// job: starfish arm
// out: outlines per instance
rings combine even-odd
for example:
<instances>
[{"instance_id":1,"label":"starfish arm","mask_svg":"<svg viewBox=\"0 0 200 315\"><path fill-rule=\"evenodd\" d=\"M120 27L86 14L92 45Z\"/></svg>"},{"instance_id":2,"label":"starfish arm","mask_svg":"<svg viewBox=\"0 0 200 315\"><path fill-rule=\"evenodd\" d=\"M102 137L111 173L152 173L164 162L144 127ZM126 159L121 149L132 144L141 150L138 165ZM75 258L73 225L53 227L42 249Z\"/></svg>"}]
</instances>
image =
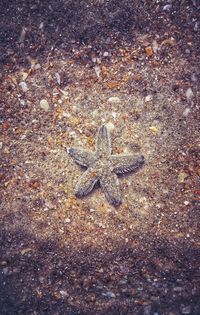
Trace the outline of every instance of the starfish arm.
<instances>
[{"instance_id":1,"label":"starfish arm","mask_svg":"<svg viewBox=\"0 0 200 315\"><path fill-rule=\"evenodd\" d=\"M141 168L144 163L144 156L142 155L138 157L137 157L133 155L111 155L111 157L110 157L113 169L113 172L117 174L123 174L132 171L136 171L140 168Z\"/></svg>"},{"instance_id":2,"label":"starfish arm","mask_svg":"<svg viewBox=\"0 0 200 315\"><path fill-rule=\"evenodd\" d=\"M82 197L87 195L93 188L95 184L98 180L99 179L98 174L95 170L94 168L90 168L86 170L80 178L77 184L75 191L76 196L78 197Z\"/></svg>"},{"instance_id":3,"label":"starfish arm","mask_svg":"<svg viewBox=\"0 0 200 315\"><path fill-rule=\"evenodd\" d=\"M108 200L109 203L116 207L120 205L121 201L121 198L119 186L119 182L116 174L115 174L111 172L106 172L101 176L100 181L101 188L102 188L107 200Z\"/></svg>"},{"instance_id":4,"label":"starfish arm","mask_svg":"<svg viewBox=\"0 0 200 315\"><path fill-rule=\"evenodd\" d=\"M89 151L81 149L82 148L71 148L67 149L67 151L72 158L73 158L76 163L82 166L89 167L91 165L95 162L95 154Z\"/></svg>"},{"instance_id":5,"label":"starfish arm","mask_svg":"<svg viewBox=\"0 0 200 315\"><path fill-rule=\"evenodd\" d=\"M97 154L106 156L110 154L111 152L111 146L110 135L108 130L106 126L104 125L102 125L99 129L97 137L96 146L96 150Z\"/></svg>"}]
</instances>

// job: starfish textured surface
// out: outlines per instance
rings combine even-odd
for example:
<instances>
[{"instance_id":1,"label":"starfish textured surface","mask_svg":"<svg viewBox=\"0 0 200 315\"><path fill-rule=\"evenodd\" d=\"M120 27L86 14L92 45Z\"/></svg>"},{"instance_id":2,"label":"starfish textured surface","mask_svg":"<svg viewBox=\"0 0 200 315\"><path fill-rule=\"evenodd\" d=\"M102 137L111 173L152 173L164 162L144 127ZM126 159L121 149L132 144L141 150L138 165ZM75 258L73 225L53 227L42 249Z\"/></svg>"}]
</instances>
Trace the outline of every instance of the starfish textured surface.
<instances>
[{"instance_id":1,"label":"starfish textured surface","mask_svg":"<svg viewBox=\"0 0 200 315\"><path fill-rule=\"evenodd\" d=\"M77 197L82 197L88 194L93 188L95 184L98 180L109 203L116 207L121 203L121 197L118 178L116 174L122 174L133 171L137 171L144 163L144 155L136 156L131 154L127 155L111 155L111 146L110 135L106 125L102 125L98 131L96 142L96 148L95 152L88 151L80 148L69 148L67 151L77 164L82 166L87 167L87 169L80 178L77 184L75 193Z\"/></svg>"}]
</instances>

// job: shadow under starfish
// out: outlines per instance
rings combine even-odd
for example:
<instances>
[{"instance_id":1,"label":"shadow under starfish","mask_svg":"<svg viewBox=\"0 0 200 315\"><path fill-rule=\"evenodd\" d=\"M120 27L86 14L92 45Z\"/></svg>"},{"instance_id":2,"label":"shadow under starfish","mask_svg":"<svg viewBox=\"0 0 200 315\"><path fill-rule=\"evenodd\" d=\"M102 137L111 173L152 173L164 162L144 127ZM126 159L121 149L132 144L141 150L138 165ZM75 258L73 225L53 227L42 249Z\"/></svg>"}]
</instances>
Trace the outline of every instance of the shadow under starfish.
<instances>
[{"instance_id":1,"label":"shadow under starfish","mask_svg":"<svg viewBox=\"0 0 200 315\"><path fill-rule=\"evenodd\" d=\"M122 154L118 155L111 155L111 144L110 135L106 125L102 125L98 131L96 142L96 148L95 152L93 152L79 148L68 148L67 151L77 164L82 166L87 167L87 169L80 178L75 189L75 193L77 197L82 197L88 194L93 188L95 184L98 180L109 203L116 207L120 205L121 201L121 197L118 178L117 175L139 170L144 163L144 155L136 156L131 154L127 155Z\"/></svg>"}]
</instances>

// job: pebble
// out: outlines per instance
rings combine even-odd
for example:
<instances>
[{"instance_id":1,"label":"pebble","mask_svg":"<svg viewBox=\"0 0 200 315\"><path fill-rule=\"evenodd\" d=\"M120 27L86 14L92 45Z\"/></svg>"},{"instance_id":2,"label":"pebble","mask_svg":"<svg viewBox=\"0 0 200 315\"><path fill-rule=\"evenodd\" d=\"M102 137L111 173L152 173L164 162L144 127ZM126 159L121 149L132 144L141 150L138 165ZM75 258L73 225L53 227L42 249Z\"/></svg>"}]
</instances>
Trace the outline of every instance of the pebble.
<instances>
[{"instance_id":1,"label":"pebble","mask_svg":"<svg viewBox=\"0 0 200 315\"><path fill-rule=\"evenodd\" d=\"M55 73L55 76L58 84L60 85L61 83L61 79L59 73Z\"/></svg>"},{"instance_id":2,"label":"pebble","mask_svg":"<svg viewBox=\"0 0 200 315\"><path fill-rule=\"evenodd\" d=\"M187 101L190 101L193 97L194 95L192 90L190 86L186 91L186 95Z\"/></svg>"},{"instance_id":3,"label":"pebble","mask_svg":"<svg viewBox=\"0 0 200 315\"><path fill-rule=\"evenodd\" d=\"M149 57L151 57L153 54L153 50L151 46L149 46L145 48L146 55Z\"/></svg>"},{"instance_id":4,"label":"pebble","mask_svg":"<svg viewBox=\"0 0 200 315\"><path fill-rule=\"evenodd\" d=\"M62 114L63 118L64 117L70 118L71 116L71 114L67 112L63 111Z\"/></svg>"},{"instance_id":5,"label":"pebble","mask_svg":"<svg viewBox=\"0 0 200 315\"><path fill-rule=\"evenodd\" d=\"M60 290L60 293L62 297L68 297L69 296L68 292L64 290Z\"/></svg>"},{"instance_id":6,"label":"pebble","mask_svg":"<svg viewBox=\"0 0 200 315\"><path fill-rule=\"evenodd\" d=\"M186 117L187 117L191 110L191 109L187 107L183 112L183 116Z\"/></svg>"},{"instance_id":7,"label":"pebble","mask_svg":"<svg viewBox=\"0 0 200 315\"><path fill-rule=\"evenodd\" d=\"M22 27L22 30L20 35L19 42L22 43L24 42L27 30L25 27Z\"/></svg>"},{"instance_id":8,"label":"pebble","mask_svg":"<svg viewBox=\"0 0 200 315\"><path fill-rule=\"evenodd\" d=\"M150 126L149 129L152 133L156 134L158 132L158 128L154 126Z\"/></svg>"},{"instance_id":9,"label":"pebble","mask_svg":"<svg viewBox=\"0 0 200 315\"><path fill-rule=\"evenodd\" d=\"M188 174L184 172L180 172L178 175L178 181L179 183L183 183L188 176Z\"/></svg>"},{"instance_id":10,"label":"pebble","mask_svg":"<svg viewBox=\"0 0 200 315\"><path fill-rule=\"evenodd\" d=\"M110 298L115 298L116 296L113 292L109 291L105 293L102 293L102 295Z\"/></svg>"},{"instance_id":11,"label":"pebble","mask_svg":"<svg viewBox=\"0 0 200 315\"><path fill-rule=\"evenodd\" d=\"M119 113L113 112L112 111L112 116L115 120L117 118L118 114Z\"/></svg>"},{"instance_id":12,"label":"pebble","mask_svg":"<svg viewBox=\"0 0 200 315\"><path fill-rule=\"evenodd\" d=\"M23 92L27 92L29 89L26 83L26 82L23 81L19 83L19 85Z\"/></svg>"},{"instance_id":13,"label":"pebble","mask_svg":"<svg viewBox=\"0 0 200 315\"><path fill-rule=\"evenodd\" d=\"M106 225L102 223L98 223L98 225L97 223L98 227L105 229L106 227Z\"/></svg>"},{"instance_id":14,"label":"pebble","mask_svg":"<svg viewBox=\"0 0 200 315\"><path fill-rule=\"evenodd\" d=\"M106 125L109 131L113 131L115 128L114 124L112 122L108 122Z\"/></svg>"},{"instance_id":15,"label":"pebble","mask_svg":"<svg viewBox=\"0 0 200 315\"><path fill-rule=\"evenodd\" d=\"M153 99L152 95L147 95L145 98L145 103L148 102L152 101L152 97Z\"/></svg>"},{"instance_id":16,"label":"pebble","mask_svg":"<svg viewBox=\"0 0 200 315\"><path fill-rule=\"evenodd\" d=\"M101 64L101 58L97 57L96 60L97 64Z\"/></svg>"},{"instance_id":17,"label":"pebble","mask_svg":"<svg viewBox=\"0 0 200 315\"><path fill-rule=\"evenodd\" d=\"M30 248L25 248L21 250L21 254L24 255L30 252L31 251L33 250Z\"/></svg>"},{"instance_id":18,"label":"pebble","mask_svg":"<svg viewBox=\"0 0 200 315\"><path fill-rule=\"evenodd\" d=\"M71 221L71 219L70 218L66 218L65 221L65 223L70 223Z\"/></svg>"},{"instance_id":19,"label":"pebble","mask_svg":"<svg viewBox=\"0 0 200 315\"><path fill-rule=\"evenodd\" d=\"M21 73L23 81L25 81L27 78L29 74L27 72L23 72Z\"/></svg>"},{"instance_id":20,"label":"pebble","mask_svg":"<svg viewBox=\"0 0 200 315\"><path fill-rule=\"evenodd\" d=\"M109 53L107 51L103 53L103 57L108 57L109 55Z\"/></svg>"},{"instance_id":21,"label":"pebble","mask_svg":"<svg viewBox=\"0 0 200 315\"><path fill-rule=\"evenodd\" d=\"M120 98L118 97L110 97L108 100L109 103L120 103Z\"/></svg>"},{"instance_id":22,"label":"pebble","mask_svg":"<svg viewBox=\"0 0 200 315\"><path fill-rule=\"evenodd\" d=\"M196 22L194 26L194 31L198 31L198 22Z\"/></svg>"},{"instance_id":23,"label":"pebble","mask_svg":"<svg viewBox=\"0 0 200 315\"><path fill-rule=\"evenodd\" d=\"M191 307L189 306L183 306L181 310L182 314L190 314L191 310Z\"/></svg>"},{"instance_id":24,"label":"pebble","mask_svg":"<svg viewBox=\"0 0 200 315\"><path fill-rule=\"evenodd\" d=\"M41 67L41 65L39 63L35 65L34 68L36 70L40 69Z\"/></svg>"},{"instance_id":25,"label":"pebble","mask_svg":"<svg viewBox=\"0 0 200 315\"><path fill-rule=\"evenodd\" d=\"M171 4L168 4L163 7L163 11L170 11L170 10L172 6Z\"/></svg>"},{"instance_id":26,"label":"pebble","mask_svg":"<svg viewBox=\"0 0 200 315\"><path fill-rule=\"evenodd\" d=\"M190 202L186 200L185 202L184 200L184 205L186 205L186 206L190 204Z\"/></svg>"},{"instance_id":27,"label":"pebble","mask_svg":"<svg viewBox=\"0 0 200 315\"><path fill-rule=\"evenodd\" d=\"M93 56L93 54L91 58L93 63L96 63L97 58L95 57L97 56Z\"/></svg>"},{"instance_id":28,"label":"pebble","mask_svg":"<svg viewBox=\"0 0 200 315\"><path fill-rule=\"evenodd\" d=\"M157 52L159 48L158 44L156 40L153 40L152 45L152 47L155 54Z\"/></svg>"},{"instance_id":29,"label":"pebble","mask_svg":"<svg viewBox=\"0 0 200 315\"><path fill-rule=\"evenodd\" d=\"M101 70L99 65L95 65L94 70L95 68L95 72L98 78L100 77Z\"/></svg>"},{"instance_id":30,"label":"pebble","mask_svg":"<svg viewBox=\"0 0 200 315\"><path fill-rule=\"evenodd\" d=\"M25 106L26 105L25 100L22 99L19 101L22 106Z\"/></svg>"},{"instance_id":31,"label":"pebble","mask_svg":"<svg viewBox=\"0 0 200 315\"><path fill-rule=\"evenodd\" d=\"M47 208L47 210L55 208L54 207L54 206L52 202L50 201L45 201L45 204Z\"/></svg>"},{"instance_id":32,"label":"pebble","mask_svg":"<svg viewBox=\"0 0 200 315\"><path fill-rule=\"evenodd\" d=\"M47 112L49 109L49 105L47 100L46 99L42 99L40 102L40 108L41 108Z\"/></svg>"},{"instance_id":33,"label":"pebble","mask_svg":"<svg viewBox=\"0 0 200 315\"><path fill-rule=\"evenodd\" d=\"M44 283L45 278L41 276L39 278L39 282L42 283Z\"/></svg>"},{"instance_id":34,"label":"pebble","mask_svg":"<svg viewBox=\"0 0 200 315\"><path fill-rule=\"evenodd\" d=\"M194 73L191 75L191 79L193 82L197 82L198 79L196 73Z\"/></svg>"},{"instance_id":35,"label":"pebble","mask_svg":"<svg viewBox=\"0 0 200 315\"><path fill-rule=\"evenodd\" d=\"M44 22L41 22L39 26L39 28L41 31L44 27Z\"/></svg>"},{"instance_id":36,"label":"pebble","mask_svg":"<svg viewBox=\"0 0 200 315\"><path fill-rule=\"evenodd\" d=\"M6 146L5 145L3 152L3 153L8 154L10 153L10 151L8 147Z\"/></svg>"},{"instance_id":37,"label":"pebble","mask_svg":"<svg viewBox=\"0 0 200 315\"><path fill-rule=\"evenodd\" d=\"M3 142L0 142L0 148L1 150L3 146Z\"/></svg>"},{"instance_id":38,"label":"pebble","mask_svg":"<svg viewBox=\"0 0 200 315\"><path fill-rule=\"evenodd\" d=\"M183 290L183 288L181 287L175 287L174 286L173 291L178 292L182 292Z\"/></svg>"}]
</instances>

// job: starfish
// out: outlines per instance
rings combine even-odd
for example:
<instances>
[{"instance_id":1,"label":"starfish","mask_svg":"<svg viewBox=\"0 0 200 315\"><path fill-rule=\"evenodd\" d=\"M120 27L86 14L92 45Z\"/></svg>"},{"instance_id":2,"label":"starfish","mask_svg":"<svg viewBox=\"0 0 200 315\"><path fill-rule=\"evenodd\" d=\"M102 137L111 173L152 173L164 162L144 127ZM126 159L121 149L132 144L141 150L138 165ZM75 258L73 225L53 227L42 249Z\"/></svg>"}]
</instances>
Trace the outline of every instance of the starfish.
<instances>
[{"instance_id":1,"label":"starfish","mask_svg":"<svg viewBox=\"0 0 200 315\"><path fill-rule=\"evenodd\" d=\"M87 169L80 178L77 184L75 191L75 195L78 197L82 197L88 194L93 188L95 184L99 181L102 189L109 203L116 207L120 205L121 201L121 197L120 192L119 183L117 175L122 174L133 171L137 171L144 163L144 155L136 156L131 154L127 155L121 155L123 154L115 155L111 155L111 143L109 130L107 129L106 125L102 125L98 131L96 142L96 148L95 153L84 149L78 148L68 148L67 151L76 163L87 168Z\"/></svg>"}]
</instances>

